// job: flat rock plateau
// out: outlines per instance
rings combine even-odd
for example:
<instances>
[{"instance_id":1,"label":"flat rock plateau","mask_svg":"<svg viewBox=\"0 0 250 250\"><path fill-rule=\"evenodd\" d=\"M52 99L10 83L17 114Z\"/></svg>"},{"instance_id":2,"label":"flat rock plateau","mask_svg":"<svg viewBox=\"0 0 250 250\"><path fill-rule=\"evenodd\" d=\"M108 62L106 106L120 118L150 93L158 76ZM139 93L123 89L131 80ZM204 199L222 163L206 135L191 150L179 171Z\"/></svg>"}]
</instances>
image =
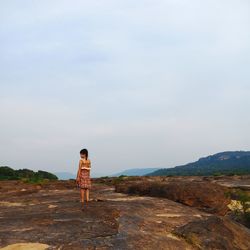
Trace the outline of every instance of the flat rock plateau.
<instances>
[{"instance_id":1,"label":"flat rock plateau","mask_svg":"<svg viewBox=\"0 0 250 250\"><path fill-rule=\"evenodd\" d=\"M80 196L74 180L62 181L51 181L41 184L30 184L15 180L7 181L0 181L0 249L8 250L23 249L27 250L58 249L68 250L89 249L97 249L101 250L108 249L165 249L169 250L182 249L250 249L250 230L243 225L231 219L229 215L230 211L223 209L211 213L197 206L197 202L192 202L193 196L189 198L186 204L163 197L155 197L143 195L133 195L116 191L116 186L103 179L93 179L89 203L85 205L85 210L81 210ZM240 187L249 191L250 183L250 177L231 177L222 178L210 177L192 177L146 178L148 181L153 180L168 182L169 178L177 183L185 179L185 184L179 186L178 193L189 182L196 180L200 181L197 187L201 186L200 183L204 183L204 187L208 189L210 187L207 183L219 185L222 189ZM176 192L171 183L172 191ZM189 188L187 192L193 192Z\"/></svg>"}]
</instances>

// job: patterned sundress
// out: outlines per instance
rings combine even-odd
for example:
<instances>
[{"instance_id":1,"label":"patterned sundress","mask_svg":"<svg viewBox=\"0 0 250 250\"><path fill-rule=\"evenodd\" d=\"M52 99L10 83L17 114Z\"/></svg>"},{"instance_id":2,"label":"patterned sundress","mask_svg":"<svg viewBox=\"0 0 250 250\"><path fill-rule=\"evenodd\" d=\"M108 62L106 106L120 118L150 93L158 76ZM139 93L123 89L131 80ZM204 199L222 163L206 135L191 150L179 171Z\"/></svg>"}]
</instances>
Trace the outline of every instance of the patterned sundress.
<instances>
[{"instance_id":1,"label":"patterned sundress","mask_svg":"<svg viewBox=\"0 0 250 250\"><path fill-rule=\"evenodd\" d=\"M90 161L86 162L83 162L82 158L80 161L81 161L80 179L79 186L81 188L86 188L90 189L91 187L91 181L90 174L90 170L84 169L81 168L86 167L91 167L91 163Z\"/></svg>"}]
</instances>

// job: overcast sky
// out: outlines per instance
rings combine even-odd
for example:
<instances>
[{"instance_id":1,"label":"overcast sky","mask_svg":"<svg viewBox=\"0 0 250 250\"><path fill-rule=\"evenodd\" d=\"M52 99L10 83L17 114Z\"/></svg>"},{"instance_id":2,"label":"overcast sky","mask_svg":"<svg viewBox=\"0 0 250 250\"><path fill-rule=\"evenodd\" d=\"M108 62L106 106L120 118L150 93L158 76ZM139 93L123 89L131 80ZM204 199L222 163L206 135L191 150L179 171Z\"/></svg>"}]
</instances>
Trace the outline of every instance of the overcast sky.
<instances>
[{"instance_id":1,"label":"overcast sky","mask_svg":"<svg viewBox=\"0 0 250 250\"><path fill-rule=\"evenodd\" d=\"M15 169L28 168L35 170L76 172L80 149L87 148L92 162L92 173L110 174L131 168L156 167L171 167L193 161L201 157L227 150L250 150L250 0L143 0L88 0L42 0L1 0L0 5L0 165L8 165Z\"/></svg>"}]
</instances>

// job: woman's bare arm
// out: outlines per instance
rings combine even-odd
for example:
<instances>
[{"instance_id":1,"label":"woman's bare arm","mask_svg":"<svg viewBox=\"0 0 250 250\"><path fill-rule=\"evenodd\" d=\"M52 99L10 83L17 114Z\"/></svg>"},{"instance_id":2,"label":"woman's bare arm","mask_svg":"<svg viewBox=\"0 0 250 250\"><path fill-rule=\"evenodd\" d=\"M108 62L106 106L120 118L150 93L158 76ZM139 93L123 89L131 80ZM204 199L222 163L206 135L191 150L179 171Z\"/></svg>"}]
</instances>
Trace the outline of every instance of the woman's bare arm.
<instances>
[{"instance_id":1,"label":"woman's bare arm","mask_svg":"<svg viewBox=\"0 0 250 250\"><path fill-rule=\"evenodd\" d=\"M84 167L81 169L85 169L90 170L92 168L88 167Z\"/></svg>"},{"instance_id":2,"label":"woman's bare arm","mask_svg":"<svg viewBox=\"0 0 250 250\"><path fill-rule=\"evenodd\" d=\"M77 178L78 180L80 176L81 162L82 161L79 161L79 165L77 174Z\"/></svg>"}]
</instances>

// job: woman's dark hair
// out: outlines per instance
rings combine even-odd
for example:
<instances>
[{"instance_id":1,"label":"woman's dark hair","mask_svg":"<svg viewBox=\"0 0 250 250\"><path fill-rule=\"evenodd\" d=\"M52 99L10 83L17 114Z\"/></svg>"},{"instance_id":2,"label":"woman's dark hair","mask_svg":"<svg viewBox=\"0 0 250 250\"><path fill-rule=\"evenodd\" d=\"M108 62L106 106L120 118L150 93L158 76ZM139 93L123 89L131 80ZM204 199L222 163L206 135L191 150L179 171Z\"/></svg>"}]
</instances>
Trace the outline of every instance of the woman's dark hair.
<instances>
[{"instance_id":1,"label":"woman's dark hair","mask_svg":"<svg viewBox=\"0 0 250 250\"><path fill-rule=\"evenodd\" d=\"M80 154L84 155L85 153L87 160L88 158L88 150L86 149L82 149L80 152Z\"/></svg>"}]
</instances>

